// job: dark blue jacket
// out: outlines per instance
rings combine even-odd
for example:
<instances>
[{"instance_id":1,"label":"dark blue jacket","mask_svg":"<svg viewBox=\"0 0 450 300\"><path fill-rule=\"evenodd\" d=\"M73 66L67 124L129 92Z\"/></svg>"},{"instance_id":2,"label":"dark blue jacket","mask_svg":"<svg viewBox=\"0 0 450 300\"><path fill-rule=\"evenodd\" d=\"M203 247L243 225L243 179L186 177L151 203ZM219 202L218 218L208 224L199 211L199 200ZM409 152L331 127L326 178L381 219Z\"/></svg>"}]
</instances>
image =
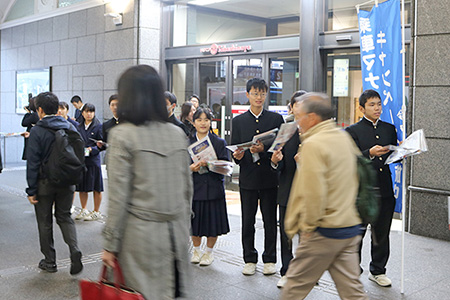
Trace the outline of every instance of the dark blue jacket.
<instances>
[{"instance_id":1,"label":"dark blue jacket","mask_svg":"<svg viewBox=\"0 0 450 300\"><path fill-rule=\"evenodd\" d=\"M26 191L29 196L37 195L38 180L41 179L45 175L40 173L41 164L49 157L52 145L55 138L53 132L48 130L49 129L55 130L62 129L70 129L76 132L76 128L70 123L66 121L63 117L52 115L53 116L48 116L37 122L35 126L31 128L30 135L28 139L27 156L27 177L28 187Z\"/></svg>"},{"instance_id":2,"label":"dark blue jacket","mask_svg":"<svg viewBox=\"0 0 450 300\"><path fill-rule=\"evenodd\" d=\"M69 116L66 120L77 128L79 125L80 124L76 121L74 120L72 120Z\"/></svg>"},{"instance_id":3,"label":"dark blue jacket","mask_svg":"<svg viewBox=\"0 0 450 300\"><path fill-rule=\"evenodd\" d=\"M224 180L224 176L213 172L209 172L204 174L200 174L197 172L193 172L194 194L193 199L194 201L213 200L225 199ZM218 160L230 160L228 151L226 148L226 142L214 134L210 133L208 135L216 153ZM197 140L194 133L194 137L190 137L190 144L194 144Z\"/></svg>"},{"instance_id":4,"label":"dark blue jacket","mask_svg":"<svg viewBox=\"0 0 450 300\"><path fill-rule=\"evenodd\" d=\"M84 121L80 123L77 129L85 142L85 148L89 147L93 148L89 156L85 157L85 162L86 166L98 165L100 168L101 162L99 154L100 151L97 146L95 142L90 139L91 138L97 140L103 140L102 131L102 125L98 119L94 117L93 121L92 121L87 130L85 130L85 126Z\"/></svg>"}]
</instances>

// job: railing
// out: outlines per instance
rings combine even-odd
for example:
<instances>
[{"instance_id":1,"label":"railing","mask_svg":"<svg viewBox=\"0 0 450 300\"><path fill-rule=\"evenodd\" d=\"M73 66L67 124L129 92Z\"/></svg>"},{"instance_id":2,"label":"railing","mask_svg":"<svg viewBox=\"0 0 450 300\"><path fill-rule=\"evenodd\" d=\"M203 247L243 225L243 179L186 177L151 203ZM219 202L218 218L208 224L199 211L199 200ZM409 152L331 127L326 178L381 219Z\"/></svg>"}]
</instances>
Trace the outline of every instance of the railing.
<instances>
[{"instance_id":1,"label":"railing","mask_svg":"<svg viewBox=\"0 0 450 300\"><path fill-rule=\"evenodd\" d=\"M410 186L409 185L408 190L415 192L424 192L436 194L441 195L450 196L450 191L444 190L434 189L419 187L414 186Z\"/></svg>"}]
</instances>

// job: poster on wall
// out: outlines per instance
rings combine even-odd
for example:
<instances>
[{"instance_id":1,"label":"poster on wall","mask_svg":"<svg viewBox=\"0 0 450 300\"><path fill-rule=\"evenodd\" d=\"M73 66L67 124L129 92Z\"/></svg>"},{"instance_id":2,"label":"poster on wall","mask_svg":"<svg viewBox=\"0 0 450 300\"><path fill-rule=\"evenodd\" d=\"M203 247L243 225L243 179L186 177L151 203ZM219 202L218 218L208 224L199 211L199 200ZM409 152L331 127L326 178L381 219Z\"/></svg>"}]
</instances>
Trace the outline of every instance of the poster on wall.
<instances>
[{"instance_id":1,"label":"poster on wall","mask_svg":"<svg viewBox=\"0 0 450 300\"><path fill-rule=\"evenodd\" d=\"M26 114L25 106L28 106L29 95L36 96L40 93L50 91L50 69L49 68L45 69L17 71L16 76L16 114Z\"/></svg>"},{"instance_id":2,"label":"poster on wall","mask_svg":"<svg viewBox=\"0 0 450 300\"><path fill-rule=\"evenodd\" d=\"M333 97L348 97L349 77L349 59L334 59L334 63L333 70L334 68L333 77Z\"/></svg>"}]
</instances>

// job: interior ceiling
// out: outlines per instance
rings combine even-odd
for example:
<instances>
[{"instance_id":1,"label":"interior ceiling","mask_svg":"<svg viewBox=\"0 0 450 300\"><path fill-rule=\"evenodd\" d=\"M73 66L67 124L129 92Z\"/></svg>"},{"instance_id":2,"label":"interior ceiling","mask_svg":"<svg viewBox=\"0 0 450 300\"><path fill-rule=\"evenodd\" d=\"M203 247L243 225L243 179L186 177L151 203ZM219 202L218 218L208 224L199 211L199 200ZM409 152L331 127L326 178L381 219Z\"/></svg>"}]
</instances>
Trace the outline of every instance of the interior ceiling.
<instances>
[{"instance_id":1,"label":"interior ceiling","mask_svg":"<svg viewBox=\"0 0 450 300\"><path fill-rule=\"evenodd\" d=\"M4 17L6 13L6 10L10 8L15 1L16 0L0 0L0 21L3 20Z\"/></svg>"}]
</instances>

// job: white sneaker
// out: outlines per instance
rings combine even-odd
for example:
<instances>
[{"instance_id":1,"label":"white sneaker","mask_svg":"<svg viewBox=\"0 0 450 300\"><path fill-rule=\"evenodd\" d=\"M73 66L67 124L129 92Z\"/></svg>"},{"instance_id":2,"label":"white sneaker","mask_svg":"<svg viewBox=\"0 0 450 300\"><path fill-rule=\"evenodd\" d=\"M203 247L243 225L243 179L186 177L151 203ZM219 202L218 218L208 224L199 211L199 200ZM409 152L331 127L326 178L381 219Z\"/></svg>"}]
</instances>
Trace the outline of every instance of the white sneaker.
<instances>
[{"instance_id":1,"label":"white sneaker","mask_svg":"<svg viewBox=\"0 0 450 300\"><path fill-rule=\"evenodd\" d=\"M255 274L256 270L256 263L246 263L242 271L243 274L248 276L253 275Z\"/></svg>"},{"instance_id":2,"label":"white sneaker","mask_svg":"<svg viewBox=\"0 0 450 300\"><path fill-rule=\"evenodd\" d=\"M82 220L83 218L83 220L91 213L86 209L82 209L80 213L75 217L75 220Z\"/></svg>"},{"instance_id":3,"label":"white sneaker","mask_svg":"<svg viewBox=\"0 0 450 300\"><path fill-rule=\"evenodd\" d=\"M198 264L200 261L202 256L202 252L198 250L194 249L191 259L191 263L196 264Z\"/></svg>"},{"instance_id":4,"label":"white sneaker","mask_svg":"<svg viewBox=\"0 0 450 300\"><path fill-rule=\"evenodd\" d=\"M201 258L200 261L200 266L207 266L211 265L214 260L214 256L212 252L205 252Z\"/></svg>"},{"instance_id":5,"label":"white sneaker","mask_svg":"<svg viewBox=\"0 0 450 300\"><path fill-rule=\"evenodd\" d=\"M71 210L70 208L70 212L72 215L75 211L75 206L72 205Z\"/></svg>"},{"instance_id":6,"label":"white sneaker","mask_svg":"<svg viewBox=\"0 0 450 300\"><path fill-rule=\"evenodd\" d=\"M278 289L279 288L283 288L287 281L287 279L286 275L285 275L281 277L277 284Z\"/></svg>"},{"instance_id":7,"label":"white sneaker","mask_svg":"<svg viewBox=\"0 0 450 300\"><path fill-rule=\"evenodd\" d=\"M102 216L100 212L98 211L92 211L89 215L84 218L84 221L93 221L102 219Z\"/></svg>"},{"instance_id":8,"label":"white sneaker","mask_svg":"<svg viewBox=\"0 0 450 300\"><path fill-rule=\"evenodd\" d=\"M375 275L369 274L369 280L370 280L376 283L380 286L384 287L388 287L391 286L391 281L385 274Z\"/></svg>"},{"instance_id":9,"label":"white sneaker","mask_svg":"<svg viewBox=\"0 0 450 300\"><path fill-rule=\"evenodd\" d=\"M276 268L275 263L264 263L263 274L266 275L272 275L276 273Z\"/></svg>"}]
</instances>

